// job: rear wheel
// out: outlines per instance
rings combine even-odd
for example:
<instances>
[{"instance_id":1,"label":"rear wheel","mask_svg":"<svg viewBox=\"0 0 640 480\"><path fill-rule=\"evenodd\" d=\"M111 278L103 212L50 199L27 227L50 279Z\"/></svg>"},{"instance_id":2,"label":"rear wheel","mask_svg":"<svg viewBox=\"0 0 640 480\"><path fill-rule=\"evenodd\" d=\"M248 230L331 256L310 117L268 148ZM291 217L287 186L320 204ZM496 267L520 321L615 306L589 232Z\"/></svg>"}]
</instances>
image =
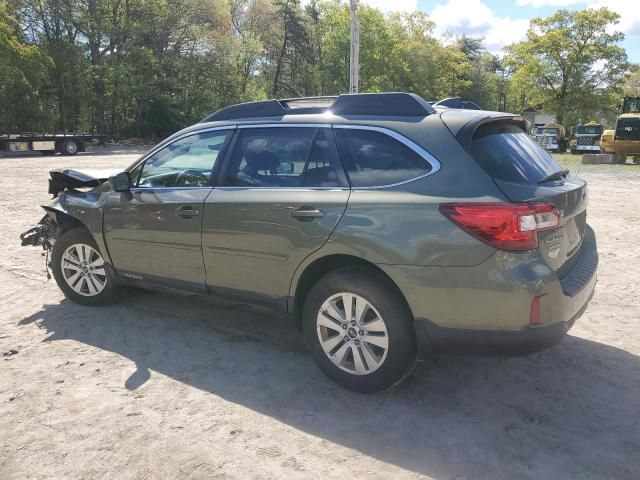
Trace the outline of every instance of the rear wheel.
<instances>
[{"instance_id":1,"label":"rear wheel","mask_svg":"<svg viewBox=\"0 0 640 480\"><path fill-rule=\"evenodd\" d=\"M66 140L61 144L59 149L62 154L67 155L73 155L77 154L80 149L80 147L79 143L75 140Z\"/></svg>"},{"instance_id":2,"label":"rear wheel","mask_svg":"<svg viewBox=\"0 0 640 480\"><path fill-rule=\"evenodd\" d=\"M399 382L408 374L415 363L416 353L416 341L411 312L395 286L383 275L373 269L358 267L347 267L327 274L313 286L305 301L303 315L305 339L317 364L328 377L345 388L366 393L379 391L391 387Z\"/></svg>"},{"instance_id":3,"label":"rear wheel","mask_svg":"<svg viewBox=\"0 0 640 480\"><path fill-rule=\"evenodd\" d=\"M55 280L67 298L76 303L84 305L97 306L109 303L118 297L122 291L122 287L117 285L112 273L106 264L94 240L86 230L78 228L67 232L60 236L54 244L51 260L51 266Z\"/></svg>"}]
</instances>

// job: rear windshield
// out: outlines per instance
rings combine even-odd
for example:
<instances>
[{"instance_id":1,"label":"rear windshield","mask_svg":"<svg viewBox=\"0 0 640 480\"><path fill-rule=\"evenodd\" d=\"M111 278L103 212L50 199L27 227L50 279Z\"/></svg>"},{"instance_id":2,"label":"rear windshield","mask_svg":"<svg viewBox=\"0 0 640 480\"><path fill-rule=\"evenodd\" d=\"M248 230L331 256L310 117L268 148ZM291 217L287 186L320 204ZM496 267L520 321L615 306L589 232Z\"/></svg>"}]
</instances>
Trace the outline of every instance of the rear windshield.
<instances>
[{"instance_id":1,"label":"rear windshield","mask_svg":"<svg viewBox=\"0 0 640 480\"><path fill-rule=\"evenodd\" d=\"M477 128L472 144L472 155L485 171L494 179L516 183L537 184L545 178L559 171L563 170L550 155L519 127L513 124L505 123L491 123Z\"/></svg>"}]
</instances>

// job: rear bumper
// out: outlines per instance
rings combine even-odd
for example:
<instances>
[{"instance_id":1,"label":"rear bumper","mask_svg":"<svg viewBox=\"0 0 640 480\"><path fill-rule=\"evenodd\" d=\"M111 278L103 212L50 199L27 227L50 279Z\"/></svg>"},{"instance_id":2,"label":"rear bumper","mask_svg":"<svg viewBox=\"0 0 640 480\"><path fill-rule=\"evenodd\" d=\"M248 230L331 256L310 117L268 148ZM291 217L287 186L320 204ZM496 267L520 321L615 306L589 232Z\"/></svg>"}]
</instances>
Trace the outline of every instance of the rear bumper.
<instances>
[{"instance_id":1,"label":"rear bumper","mask_svg":"<svg viewBox=\"0 0 640 480\"><path fill-rule=\"evenodd\" d=\"M577 319L582 316L595 290L592 289L587 301L579 311L569 320L537 327L529 326L520 331L503 331L442 328L425 319L416 319L416 328L419 350L422 354L436 350L444 350L461 353L508 355L525 355L538 352L558 344L572 327Z\"/></svg>"},{"instance_id":2,"label":"rear bumper","mask_svg":"<svg viewBox=\"0 0 640 480\"><path fill-rule=\"evenodd\" d=\"M562 272L562 278L549 267L538 251L520 253L498 252L488 260L475 267L421 267L381 266L400 287L414 315L419 345L426 347L464 347L464 351L493 351L526 354L546 348L559 342L585 310L594 293L597 276L598 257L596 240L592 229L587 226L579 255L569 272ZM540 298L540 324L532 327L529 322L531 303L536 296Z\"/></svg>"}]
</instances>

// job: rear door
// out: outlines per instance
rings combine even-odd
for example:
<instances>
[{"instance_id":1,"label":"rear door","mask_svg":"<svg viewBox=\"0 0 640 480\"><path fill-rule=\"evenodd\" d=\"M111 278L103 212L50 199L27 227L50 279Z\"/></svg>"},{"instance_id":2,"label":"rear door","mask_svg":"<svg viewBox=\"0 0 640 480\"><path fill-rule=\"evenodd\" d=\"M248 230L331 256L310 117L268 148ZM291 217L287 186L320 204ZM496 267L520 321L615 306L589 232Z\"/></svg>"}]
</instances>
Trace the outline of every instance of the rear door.
<instances>
[{"instance_id":1,"label":"rear door","mask_svg":"<svg viewBox=\"0 0 640 480\"><path fill-rule=\"evenodd\" d=\"M203 232L203 252L207 275L207 284L211 292L278 306L285 306L293 273L304 258L325 244L343 214L349 197L350 190L339 159L332 131L329 126L275 124L238 127L224 176L204 203Z\"/></svg>"},{"instance_id":2,"label":"rear door","mask_svg":"<svg viewBox=\"0 0 640 480\"><path fill-rule=\"evenodd\" d=\"M133 185L129 192L113 192L109 194L104 213L104 233L107 246L116 271L123 277L199 291L206 291L201 237L202 231L202 213L204 201L212 189L211 177L213 167L231 135L232 130L227 128L200 132L174 141L148 157L145 161L130 172Z\"/></svg>"},{"instance_id":3,"label":"rear door","mask_svg":"<svg viewBox=\"0 0 640 480\"><path fill-rule=\"evenodd\" d=\"M508 198L515 202L548 202L557 207L562 214L561 224L558 228L538 233L540 251L550 267L557 271L565 265L569 267L572 261L576 258L585 234L586 224L587 190L583 180L571 176L545 151L538 145L517 125L506 122L496 122L480 126L474 134L471 148L473 156Z\"/></svg>"}]
</instances>

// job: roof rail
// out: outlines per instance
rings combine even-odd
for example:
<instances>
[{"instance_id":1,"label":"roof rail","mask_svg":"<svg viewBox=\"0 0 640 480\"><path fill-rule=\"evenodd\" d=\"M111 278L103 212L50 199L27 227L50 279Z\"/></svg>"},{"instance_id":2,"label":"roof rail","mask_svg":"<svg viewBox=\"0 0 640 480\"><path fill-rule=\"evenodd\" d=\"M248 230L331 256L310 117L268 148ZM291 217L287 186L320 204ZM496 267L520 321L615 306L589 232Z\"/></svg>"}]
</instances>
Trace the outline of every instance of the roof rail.
<instances>
[{"instance_id":1,"label":"roof rail","mask_svg":"<svg viewBox=\"0 0 640 480\"><path fill-rule=\"evenodd\" d=\"M204 118L202 122L216 121L257 117L275 117L279 116L323 113L328 111L336 115L407 116L416 116L423 117L435 112L432 106L421 97L413 93L389 92L387 93L353 94L346 94L335 97L307 97L278 100L268 100L238 104L225 107Z\"/></svg>"},{"instance_id":2,"label":"roof rail","mask_svg":"<svg viewBox=\"0 0 640 480\"><path fill-rule=\"evenodd\" d=\"M430 102L433 107L437 107L438 106L457 109L462 109L481 110L481 108L475 103L471 101L465 100L461 97L450 97L434 102Z\"/></svg>"}]
</instances>

